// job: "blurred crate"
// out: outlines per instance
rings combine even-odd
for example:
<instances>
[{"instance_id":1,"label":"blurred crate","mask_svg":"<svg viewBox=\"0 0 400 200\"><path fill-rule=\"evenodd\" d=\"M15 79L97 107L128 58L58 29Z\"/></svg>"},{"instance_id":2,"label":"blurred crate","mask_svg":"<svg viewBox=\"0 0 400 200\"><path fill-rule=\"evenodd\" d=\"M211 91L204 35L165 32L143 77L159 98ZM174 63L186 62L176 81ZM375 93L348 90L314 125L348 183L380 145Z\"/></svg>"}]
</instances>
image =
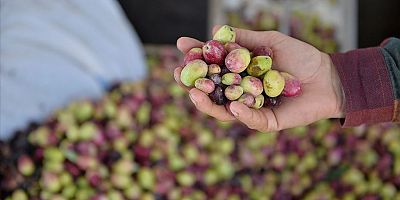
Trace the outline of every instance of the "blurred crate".
<instances>
[{"instance_id":1,"label":"blurred crate","mask_svg":"<svg viewBox=\"0 0 400 200\"><path fill-rule=\"evenodd\" d=\"M210 26L217 24L228 24L237 27L254 30L277 30L294 37L307 42L328 53L339 51L344 51L356 48L357 44L357 0L247 0L221 1L215 0L210 3L211 7L210 18Z\"/></svg>"}]
</instances>

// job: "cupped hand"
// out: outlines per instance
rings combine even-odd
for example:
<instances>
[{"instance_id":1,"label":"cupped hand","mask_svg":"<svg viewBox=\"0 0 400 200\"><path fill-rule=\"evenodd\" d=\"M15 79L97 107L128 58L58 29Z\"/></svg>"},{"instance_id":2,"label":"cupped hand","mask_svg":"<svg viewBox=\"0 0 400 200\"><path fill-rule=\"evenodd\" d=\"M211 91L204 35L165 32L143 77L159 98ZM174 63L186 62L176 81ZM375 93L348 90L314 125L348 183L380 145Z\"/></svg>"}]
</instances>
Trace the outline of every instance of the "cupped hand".
<instances>
[{"instance_id":1,"label":"cupped hand","mask_svg":"<svg viewBox=\"0 0 400 200\"><path fill-rule=\"evenodd\" d=\"M275 31L253 31L235 28L236 36L236 43L251 50L259 46L269 46L273 51L274 55L272 68L281 71L290 73L299 79L302 84L302 92L299 97L283 98L281 106L269 108L262 108L258 110L252 109L239 102L235 101L226 106L220 106L213 103L206 94L195 88L186 88L189 92L190 98L195 105L197 109L219 120L225 121L238 120L247 125L249 128L258 130L263 132L274 131L300 126L307 125L321 119L343 117L343 91L337 71L330 58L327 54L321 52L314 47L308 44ZM188 52L192 47L201 47L204 43L195 39L186 37L178 38L177 45L178 49L184 53ZM176 67L174 74L175 79L181 86L180 77L180 73L183 67ZM220 27L214 27L214 31Z\"/></svg>"}]
</instances>

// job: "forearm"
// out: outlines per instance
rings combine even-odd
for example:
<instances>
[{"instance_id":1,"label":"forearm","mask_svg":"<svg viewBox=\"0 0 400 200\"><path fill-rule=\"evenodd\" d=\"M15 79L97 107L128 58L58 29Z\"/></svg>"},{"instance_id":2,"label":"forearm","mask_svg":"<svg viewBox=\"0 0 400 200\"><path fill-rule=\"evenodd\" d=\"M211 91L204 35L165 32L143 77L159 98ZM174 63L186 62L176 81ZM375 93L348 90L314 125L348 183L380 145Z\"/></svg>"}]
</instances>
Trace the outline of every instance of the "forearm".
<instances>
[{"instance_id":1,"label":"forearm","mask_svg":"<svg viewBox=\"0 0 400 200\"><path fill-rule=\"evenodd\" d=\"M399 70L400 54L400 40L396 39L392 39L383 43L384 46L380 47L354 50L346 53L339 53L331 55L332 60L337 69L343 87L344 95L344 109L345 117L343 123L344 126L355 126L366 123L364 124L394 121L399 121L400 76Z\"/></svg>"}]
</instances>

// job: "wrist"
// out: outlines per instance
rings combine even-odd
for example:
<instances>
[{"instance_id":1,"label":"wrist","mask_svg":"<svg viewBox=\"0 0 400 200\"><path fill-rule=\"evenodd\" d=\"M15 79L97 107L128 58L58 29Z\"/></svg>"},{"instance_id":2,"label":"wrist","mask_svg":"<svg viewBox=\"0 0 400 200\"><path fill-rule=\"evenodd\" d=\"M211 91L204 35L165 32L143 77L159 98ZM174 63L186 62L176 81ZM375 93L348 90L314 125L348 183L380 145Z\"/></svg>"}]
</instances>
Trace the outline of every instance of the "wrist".
<instances>
[{"instance_id":1,"label":"wrist","mask_svg":"<svg viewBox=\"0 0 400 200\"><path fill-rule=\"evenodd\" d=\"M331 58L328 54L323 53L323 62L325 66L329 69L330 74L331 86L334 94L335 104L335 109L332 111L331 118L344 118L345 116L344 108L345 106L345 94L339 75L338 71Z\"/></svg>"}]
</instances>

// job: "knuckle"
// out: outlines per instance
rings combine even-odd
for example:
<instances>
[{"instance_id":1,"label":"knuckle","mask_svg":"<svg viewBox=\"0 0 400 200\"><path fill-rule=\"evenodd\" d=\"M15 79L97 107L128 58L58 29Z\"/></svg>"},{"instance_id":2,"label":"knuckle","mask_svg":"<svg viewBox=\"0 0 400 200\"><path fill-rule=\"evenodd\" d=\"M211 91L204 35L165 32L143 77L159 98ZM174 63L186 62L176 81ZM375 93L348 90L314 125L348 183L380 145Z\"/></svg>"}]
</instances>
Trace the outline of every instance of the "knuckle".
<instances>
[{"instance_id":1,"label":"knuckle","mask_svg":"<svg viewBox=\"0 0 400 200\"><path fill-rule=\"evenodd\" d=\"M195 104L196 108L204 113L209 114L207 115L212 115L212 112L210 112L210 108L209 110L202 102L196 102Z\"/></svg>"},{"instance_id":2,"label":"knuckle","mask_svg":"<svg viewBox=\"0 0 400 200\"><path fill-rule=\"evenodd\" d=\"M230 122L234 121L234 119L228 118L224 118L222 119L218 119L219 121L226 122Z\"/></svg>"},{"instance_id":3,"label":"knuckle","mask_svg":"<svg viewBox=\"0 0 400 200\"><path fill-rule=\"evenodd\" d=\"M275 31L269 31L269 34L272 36L278 36L282 34L281 32L277 31L273 30Z\"/></svg>"},{"instance_id":4,"label":"knuckle","mask_svg":"<svg viewBox=\"0 0 400 200\"><path fill-rule=\"evenodd\" d=\"M263 128L263 126L260 121L261 120L250 120L246 122L246 124L248 127L248 128L252 129L259 130Z\"/></svg>"},{"instance_id":5,"label":"knuckle","mask_svg":"<svg viewBox=\"0 0 400 200\"><path fill-rule=\"evenodd\" d=\"M261 129L262 132L266 132L279 131L275 129L270 127L263 127L265 128Z\"/></svg>"},{"instance_id":6,"label":"knuckle","mask_svg":"<svg viewBox=\"0 0 400 200\"><path fill-rule=\"evenodd\" d=\"M257 130L263 133L267 133L272 131L274 131L267 128L264 128Z\"/></svg>"},{"instance_id":7,"label":"knuckle","mask_svg":"<svg viewBox=\"0 0 400 200\"><path fill-rule=\"evenodd\" d=\"M224 119L221 116L221 114L215 106L217 106L209 102L206 103L203 104L206 105L204 109L207 114L219 120Z\"/></svg>"},{"instance_id":8,"label":"knuckle","mask_svg":"<svg viewBox=\"0 0 400 200\"><path fill-rule=\"evenodd\" d=\"M247 124L247 127L251 129L258 130L260 129L259 126L253 123L249 123L251 124Z\"/></svg>"},{"instance_id":9,"label":"knuckle","mask_svg":"<svg viewBox=\"0 0 400 200\"><path fill-rule=\"evenodd\" d=\"M252 113L251 111L251 114L247 121L247 125L249 128L258 130L262 128L263 124L261 118L257 117L256 116L253 111Z\"/></svg>"}]
</instances>

